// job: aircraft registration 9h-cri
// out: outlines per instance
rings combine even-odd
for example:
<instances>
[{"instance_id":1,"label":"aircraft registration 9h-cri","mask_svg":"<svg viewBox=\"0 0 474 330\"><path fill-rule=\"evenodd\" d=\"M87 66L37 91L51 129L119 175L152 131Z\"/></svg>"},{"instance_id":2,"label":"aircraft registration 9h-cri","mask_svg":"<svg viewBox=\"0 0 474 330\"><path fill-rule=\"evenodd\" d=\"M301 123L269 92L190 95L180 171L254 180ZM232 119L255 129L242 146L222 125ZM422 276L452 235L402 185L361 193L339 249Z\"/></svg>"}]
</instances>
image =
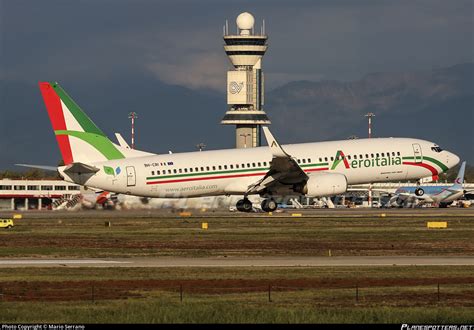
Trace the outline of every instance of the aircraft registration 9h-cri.
<instances>
[{"instance_id":1,"label":"aircraft registration 9h-cri","mask_svg":"<svg viewBox=\"0 0 474 330\"><path fill-rule=\"evenodd\" d=\"M346 192L348 184L357 184L422 178L430 175L435 176L457 165L460 159L454 154L442 149L435 143L419 139L403 138L377 138L280 145L266 126L262 127L268 146L245 149L232 149L166 154L157 154L130 149L121 138L118 145L112 142L91 120L57 83L41 82L39 85L65 165L56 168L66 181L108 191L139 196L170 198L222 195L243 195L236 205L239 211L250 212L253 206L247 197L256 193L263 197L262 208L265 212L277 209L276 196L301 194L311 197L330 196Z\"/></svg>"}]
</instances>

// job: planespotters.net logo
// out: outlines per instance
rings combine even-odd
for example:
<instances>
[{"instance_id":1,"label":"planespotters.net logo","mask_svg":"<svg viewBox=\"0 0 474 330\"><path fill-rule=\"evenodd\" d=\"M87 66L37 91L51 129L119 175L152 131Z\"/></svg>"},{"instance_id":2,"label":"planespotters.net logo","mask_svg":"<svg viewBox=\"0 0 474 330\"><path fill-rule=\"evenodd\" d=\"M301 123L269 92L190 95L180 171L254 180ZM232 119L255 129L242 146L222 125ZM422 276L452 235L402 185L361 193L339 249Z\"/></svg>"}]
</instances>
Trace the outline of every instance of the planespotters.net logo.
<instances>
[{"instance_id":1,"label":"planespotters.net logo","mask_svg":"<svg viewBox=\"0 0 474 330\"><path fill-rule=\"evenodd\" d=\"M371 158L367 158L361 159L359 154L359 159L355 159L356 155L355 155L354 159L349 160L345 155L342 150L338 150L336 154L335 159L331 167L331 171L332 170L336 169L340 163L343 163L346 169L354 168L365 168L398 165L402 165L402 158L397 156L375 157Z\"/></svg>"},{"instance_id":2,"label":"planespotters.net logo","mask_svg":"<svg viewBox=\"0 0 474 330\"><path fill-rule=\"evenodd\" d=\"M406 324L402 324L401 329L402 330L474 330L474 325L420 325L416 324L412 325Z\"/></svg>"}]
</instances>

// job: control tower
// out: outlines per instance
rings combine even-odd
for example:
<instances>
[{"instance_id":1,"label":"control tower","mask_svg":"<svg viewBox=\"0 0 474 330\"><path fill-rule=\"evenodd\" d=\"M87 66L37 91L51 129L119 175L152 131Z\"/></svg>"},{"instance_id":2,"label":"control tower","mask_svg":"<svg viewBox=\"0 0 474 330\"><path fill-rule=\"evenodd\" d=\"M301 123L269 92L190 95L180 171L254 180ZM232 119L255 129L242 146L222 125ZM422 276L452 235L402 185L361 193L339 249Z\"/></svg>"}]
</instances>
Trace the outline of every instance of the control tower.
<instances>
[{"instance_id":1,"label":"control tower","mask_svg":"<svg viewBox=\"0 0 474 330\"><path fill-rule=\"evenodd\" d=\"M260 146L261 134L261 125L269 125L270 121L263 109L264 99L264 78L262 70L262 59L267 49L267 38L263 21L259 34L254 32L254 18L249 12L243 12L236 18L237 30L237 34L229 34L227 20L224 29L224 39L225 43L224 48L227 55L234 68L227 72L227 99L228 109L224 117L220 123L224 125L236 125L236 148L247 148Z\"/></svg>"}]
</instances>

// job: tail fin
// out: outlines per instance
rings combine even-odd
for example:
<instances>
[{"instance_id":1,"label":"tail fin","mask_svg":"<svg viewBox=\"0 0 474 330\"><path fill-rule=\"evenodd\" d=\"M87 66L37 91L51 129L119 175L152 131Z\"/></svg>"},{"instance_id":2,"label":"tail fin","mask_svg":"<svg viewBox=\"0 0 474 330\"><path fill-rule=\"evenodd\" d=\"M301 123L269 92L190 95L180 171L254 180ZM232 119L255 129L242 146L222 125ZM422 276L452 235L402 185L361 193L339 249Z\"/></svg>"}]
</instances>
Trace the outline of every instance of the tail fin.
<instances>
[{"instance_id":1,"label":"tail fin","mask_svg":"<svg viewBox=\"0 0 474 330\"><path fill-rule=\"evenodd\" d=\"M464 181L464 177L465 171L466 161L462 162L462 163L457 176L456 178L453 186L458 188L461 189Z\"/></svg>"},{"instance_id":2,"label":"tail fin","mask_svg":"<svg viewBox=\"0 0 474 330\"><path fill-rule=\"evenodd\" d=\"M111 142L99 127L97 127L92 121L71 98L61 87L58 83L40 82L39 85L49 116L65 165L75 162L90 163L109 160L148 155L148 153L132 150L127 150Z\"/></svg>"}]
</instances>

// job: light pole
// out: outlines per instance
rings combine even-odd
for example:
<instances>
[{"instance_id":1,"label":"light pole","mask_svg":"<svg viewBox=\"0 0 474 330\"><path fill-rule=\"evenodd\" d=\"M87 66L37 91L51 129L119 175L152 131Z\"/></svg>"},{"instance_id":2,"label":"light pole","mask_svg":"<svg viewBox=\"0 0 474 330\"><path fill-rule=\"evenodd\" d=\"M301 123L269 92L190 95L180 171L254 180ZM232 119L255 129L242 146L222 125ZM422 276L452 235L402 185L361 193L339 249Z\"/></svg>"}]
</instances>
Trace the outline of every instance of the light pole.
<instances>
[{"instance_id":1,"label":"light pole","mask_svg":"<svg viewBox=\"0 0 474 330\"><path fill-rule=\"evenodd\" d=\"M247 148L247 145L246 140L248 136L252 136L251 135L250 133L245 133L247 134L240 134L240 136L244 137L244 148Z\"/></svg>"},{"instance_id":2,"label":"light pole","mask_svg":"<svg viewBox=\"0 0 474 330\"><path fill-rule=\"evenodd\" d=\"M372 118L375 117L375 114L371 112L370 112L365 115L365 117L369 118L368 119L368 138L371 138L372 132Z\"/></svg>"},{"instance_id":3,"label":"light pole","mask_svg":"<svg viewBox=\"0 0 474 330\"><path fill-rule=\"evenodd\" d=\"M128 116L129 119L131 119L131 148L134 149L135 149L135 144L134 127L135 119L139 118L138 117L136 112L130 112Z\"/></svg>"},{"instance_id":4,"label":"light pole","mask_svg":"<svg viewBox=\"0 0 474 330\"><path fill-rule=\"evenodd\" d=\"M375 114L371 112L370 112L365 115L368 119L368 138L370 139L372 136L372 118L375 117ZM371 183L369 183L368 194L368 199L369 207L372 207L372 187Z\"/></svg>"},{"instance_id":5,"label":"light pole","mask_svg":"<svg viewBox=\"0 0 474 330\"><path fill-rule=\"evenodd\" d=\"M197 144L196 147L200 150L198 151L202 151L206 146L205 144L201 142L202 143Z\"/></svg>"}]
</instances>

